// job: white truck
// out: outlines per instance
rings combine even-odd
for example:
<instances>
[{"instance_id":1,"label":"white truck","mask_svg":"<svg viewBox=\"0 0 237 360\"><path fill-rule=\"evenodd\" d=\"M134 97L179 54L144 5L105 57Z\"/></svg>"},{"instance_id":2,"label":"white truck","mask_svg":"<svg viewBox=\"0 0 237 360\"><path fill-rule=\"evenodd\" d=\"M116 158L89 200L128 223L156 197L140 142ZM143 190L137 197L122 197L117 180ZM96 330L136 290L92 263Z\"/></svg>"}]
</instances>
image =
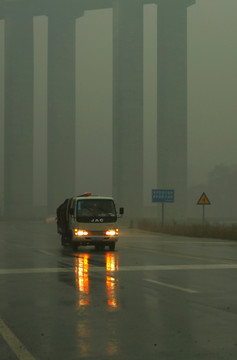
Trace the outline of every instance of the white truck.
<instances>
[{"instance_id":1,"label":"white truck","mask_svg":"<svg viewBox=\"0 0 237 360\"><path fill-rule=\"evenodd\" d=\"M94 245L96 250L103 249L108 246L110 250L114 250L116 242L118 241L118 236L119 230L117 226L117 219L123 215L124 209L120 207L118 215L117 213L114 201L112 197L108 197L93 195L90 193L85 193L85 194L67 199L57 209L57 230L61 237L61 242L63 246L68 245L72 245L73 249L76 250L78 246Z\"/></svg>"}]
</instances>

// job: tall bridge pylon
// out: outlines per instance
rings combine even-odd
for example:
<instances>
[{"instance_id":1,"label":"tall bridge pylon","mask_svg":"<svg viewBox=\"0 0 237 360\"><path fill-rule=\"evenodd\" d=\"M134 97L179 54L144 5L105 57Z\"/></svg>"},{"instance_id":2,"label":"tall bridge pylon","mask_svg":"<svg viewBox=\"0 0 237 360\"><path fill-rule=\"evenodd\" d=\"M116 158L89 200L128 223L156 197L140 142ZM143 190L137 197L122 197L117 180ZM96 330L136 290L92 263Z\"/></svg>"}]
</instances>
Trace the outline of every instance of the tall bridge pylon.
<instances>
[{"instance_id":1,"label":"tall bridge pylon","mask_svg":"<svg viewBox=\"0 0 237 360\"><path fill-rule=\"evenodd\" d=\"M48 195L48 212L52 214L60 202L75 190L75 20L83 15L85 10L104 8L113 8L113 194L119 205L124 206L129 217L142 216L143 212L143 12L144 4L151 3L157 4L158 29L157 34L158 47L157 82L157 129L158 187L175 189L177 207L184 215L187 186L187 7L195 3L195 0L104 0L96 1L92 0L47 2L38 0L33 3L22 2L0 2L0 17L5 19L5 125L4 212L6 217L32 217L33 210L33 15L48 15L48 153L47 157Z\"/></svg>"}]
</instances>

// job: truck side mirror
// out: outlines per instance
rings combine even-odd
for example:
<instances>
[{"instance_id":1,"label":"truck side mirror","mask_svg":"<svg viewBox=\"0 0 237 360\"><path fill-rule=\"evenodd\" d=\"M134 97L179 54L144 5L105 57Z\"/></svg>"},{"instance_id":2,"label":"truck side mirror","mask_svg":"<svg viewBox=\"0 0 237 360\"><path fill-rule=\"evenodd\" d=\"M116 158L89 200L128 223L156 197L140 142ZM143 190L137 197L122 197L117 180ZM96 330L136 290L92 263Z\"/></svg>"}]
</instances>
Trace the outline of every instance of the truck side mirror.
<instances>
[{"instance_id":1,"label":"truck side mirror","mask_svg":"<svg viewBox=\"0 0 237 360\"><path fill-rule=\"evenodd\" d=\"M119 210L120 215L123 215L124 213L124 208L122 206Z\"/></svg>"},{"instance_id":2,"label":"truck side mirror","mask_svg":"<svg viewBox=\"0 0 237 360\"><path fill-rule=\"evenodd\" d=\"M69 211L70 215L74 215L74 209L72 208L71 207Z\"/></svg>"}]
</instances>

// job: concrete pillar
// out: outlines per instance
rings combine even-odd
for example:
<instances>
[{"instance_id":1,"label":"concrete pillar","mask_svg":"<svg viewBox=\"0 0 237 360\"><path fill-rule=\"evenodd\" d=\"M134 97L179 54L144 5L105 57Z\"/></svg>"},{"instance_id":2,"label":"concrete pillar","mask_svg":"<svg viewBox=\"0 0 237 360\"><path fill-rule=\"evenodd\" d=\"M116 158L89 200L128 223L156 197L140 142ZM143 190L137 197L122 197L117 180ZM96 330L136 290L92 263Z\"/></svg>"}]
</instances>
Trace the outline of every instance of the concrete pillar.
<instances>
[{"instance_id":1,"label":"concrete pillar","mask_svg":"<svg viewBox=\"0 0 237 360\"><path fill-rule=\"evenodd\" d=\"M127 217L137 217L141 215L143 204L143 6L142 1L136 0L120 0L113 3L113 30L114 34L113 43L113 142L113 195L117 202L118 206L125 206Z\"/></svg>"},{"instance_id":2,"label":"concrete pillar","mask_svg":"<svg viewBox=\"0 0 237 360\"><path fill-rule=\"evenodd\" d=\"M157 103L158 109L157 135L158 163L158 188L175 189L175 204L168 206L173 217L186 217L187 188L187 6L195 2L192 0L158 0L158 53L157 57L158 67L157 73L158 99Z\"/></svg>"},{"instance_id":3,"label":"concrete pillar","mask_svg":"<svg viewBox=\"0 0 237 360\"><path fill-rule=\"evenodd\" d=\"M4 176L4 213L6 217L21 217L26 218L32 216L33 212L33 17L29 10L22 7L8 13L5 19L5 115Z\"/></svg>"},{"instance_id":4,"label":"concrete pillar","mask_svg":"<svg viewBox=\"0 0 237 360\"><path fill-rule=\"evenodd\" d=\"M73 12L65 11L62 7L61 11L57 9L53 10L49 15L48 20L48 163L47 167L48 179L48 187L47 191L48 201L48 210L49 214L55 214L56 207L68 197L74 195L75 187L75 18Z\"/></svg>"}]
</instances>

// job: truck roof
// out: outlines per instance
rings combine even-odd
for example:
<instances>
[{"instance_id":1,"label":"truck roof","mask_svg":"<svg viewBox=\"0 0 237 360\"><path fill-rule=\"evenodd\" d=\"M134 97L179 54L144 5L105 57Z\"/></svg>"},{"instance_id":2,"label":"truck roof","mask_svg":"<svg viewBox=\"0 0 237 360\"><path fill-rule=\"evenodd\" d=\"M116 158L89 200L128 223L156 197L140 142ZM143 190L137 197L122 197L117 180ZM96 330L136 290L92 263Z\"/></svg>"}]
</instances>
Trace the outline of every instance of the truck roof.
<instances>
[{"instance_id":1,"label":"truck roof","mask_svg":"<svg viewBox=\"0 0 237 360\"><path fill-rule=\"evenodd\" d=\"M78 200L93 199L109 200L113 200L113 197L104 196L96 195L81 195L73 197Z\"/></svg>"}]
</instances>

